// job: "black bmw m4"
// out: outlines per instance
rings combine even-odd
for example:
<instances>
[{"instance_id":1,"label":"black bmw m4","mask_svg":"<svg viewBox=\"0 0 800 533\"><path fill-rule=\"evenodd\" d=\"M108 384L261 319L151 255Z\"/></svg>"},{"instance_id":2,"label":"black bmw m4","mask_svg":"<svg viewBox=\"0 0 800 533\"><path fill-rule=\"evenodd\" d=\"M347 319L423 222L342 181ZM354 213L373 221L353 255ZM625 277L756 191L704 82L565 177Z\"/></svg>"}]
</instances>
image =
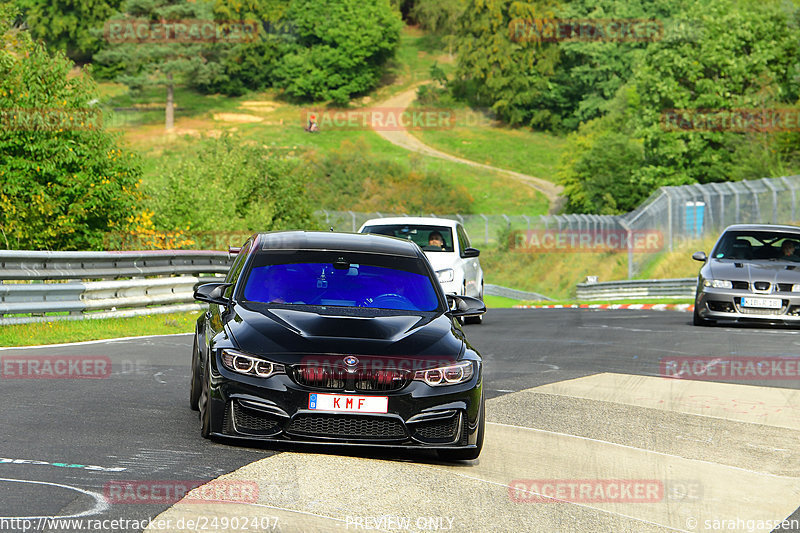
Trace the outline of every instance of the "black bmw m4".
<instances>
[{"instance_id":1,"label":"black bmw m4","mask_svg":"<svg viewBox=\"0 0 800 533\"><path fill-rule=\"evenodd\" d=\"M255 234L242 246L224 282L199 285L194 298L210 303L209 310L198 319L193 349L190 406L200 411L202 436L361 446L384 446L436 450L444 460L476 459L481 451L485 421L481 355L468 343L457 317L478 315L486 311L481 301L470 297L445 295L428 260L417 245L407 240L367 234L298 231Z\"/></svg>"}]
</instances>

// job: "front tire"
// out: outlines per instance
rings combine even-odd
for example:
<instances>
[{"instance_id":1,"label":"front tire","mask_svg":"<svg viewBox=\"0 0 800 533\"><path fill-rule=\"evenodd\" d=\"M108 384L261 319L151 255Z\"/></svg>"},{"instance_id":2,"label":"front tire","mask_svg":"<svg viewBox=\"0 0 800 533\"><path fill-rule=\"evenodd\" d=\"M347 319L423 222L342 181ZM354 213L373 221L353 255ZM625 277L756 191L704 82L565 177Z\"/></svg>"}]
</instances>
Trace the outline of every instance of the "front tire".
<instances>
[{"instance_id":1,"label":"front tire","mask_svg":"<svg viewBox=\"0 0 800 533\"><path fill-rule=\"evenodd\" d=\"M702 318L699 314L697 308L697 303L695 306L693 313L693 326L712 326L716 324L716 321L714 320Z\"/></svg>"},{"instance_id":2,"label":"front tire","mask_svg":"<svg viewBox=\"0 0 800 533\"><path fill-rule=\"evenodd\" d=\"M475 317L465 317L464 324L483 324L484 313ZM483 302L484 298L484 286L482 281L481 290L479 295L479 299Z\"/></svg>"},{"instance_id":3,"label":"front tire","mask_svg":"<svg viewBox=\"0 0 800 533\"><path fill-rule=\"evenodd\" d=\"M191 366L191 379L189 403L191 410L198 411L199 407L198 403L200 398L202 385L201 382L200 368L199 353L197 341L197 335L195 334L193 345L192 361Z\"/></svg>"},{"instance_id":4,"label":"front tire","mask_svg":"<svg viewBox=\"0 0 800 533\"><path fill-rule=\"evenodd\" d=\"M199 401L201 436L206 439L211 439L211 433L210 393L209 388L209 364L207 363L203 369L202 384L202 388Z\"/></svg>"}]
</instances>

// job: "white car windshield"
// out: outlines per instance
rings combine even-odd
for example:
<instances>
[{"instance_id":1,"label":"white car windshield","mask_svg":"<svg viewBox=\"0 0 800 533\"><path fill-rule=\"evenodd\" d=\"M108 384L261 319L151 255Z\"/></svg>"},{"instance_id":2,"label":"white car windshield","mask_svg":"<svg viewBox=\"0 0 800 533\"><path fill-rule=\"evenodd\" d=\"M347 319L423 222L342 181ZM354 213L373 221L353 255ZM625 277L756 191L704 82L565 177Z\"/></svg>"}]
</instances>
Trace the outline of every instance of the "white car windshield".
<instances>
[{"instance_id":1,"label":"white car windshield","mask_svg":"<svg viewBox=\"0 0 800 533\"><path fill-rule=\"evenodd\" d=\"M391 225L373 225L364 227L362 232L396 237L411 240L421 247L424 251L439 252L454 252L454 245L452 228L445 226L402 224L395 224Z\"/></svg>"}]
</instances>

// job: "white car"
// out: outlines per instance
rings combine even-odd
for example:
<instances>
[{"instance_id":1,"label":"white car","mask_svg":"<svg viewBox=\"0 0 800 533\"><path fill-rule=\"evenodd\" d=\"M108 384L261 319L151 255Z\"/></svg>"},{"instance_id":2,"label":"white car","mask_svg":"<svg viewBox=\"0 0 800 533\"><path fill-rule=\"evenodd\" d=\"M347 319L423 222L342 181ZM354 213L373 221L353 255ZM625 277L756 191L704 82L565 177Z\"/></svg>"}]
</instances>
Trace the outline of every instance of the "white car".
<instances>
[{"instance_id":1,"label":"white car","mask_svg":"<svg viewBox=\"0 0 800 533\"><path fill-rule=\"evenodd\" d=\"M452 219L419 217L374 218L367 221L360 228L358 232L392 236L411 240L421 247L434 269L445 293L470 296L483 300L484 277L478 258L480 251L470 246L469 238L461 223ZM467 322L482 323L482 316L467 318ZM441 237L441 242L437 238L437 234Z\"/></svg>"}]
</instances>

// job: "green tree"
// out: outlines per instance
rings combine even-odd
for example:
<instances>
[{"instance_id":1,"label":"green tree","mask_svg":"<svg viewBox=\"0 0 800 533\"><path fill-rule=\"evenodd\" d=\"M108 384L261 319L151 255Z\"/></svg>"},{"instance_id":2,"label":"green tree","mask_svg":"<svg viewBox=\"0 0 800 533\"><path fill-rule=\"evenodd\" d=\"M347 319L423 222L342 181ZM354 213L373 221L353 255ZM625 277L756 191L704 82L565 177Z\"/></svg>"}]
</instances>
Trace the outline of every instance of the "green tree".
<instances>
[{"instance_id":1,"label":"green tree","mask_svg":"<svg viewBox=\"0 0 800 533\"><path fill-rule=\"evenodd\" d=\"M87 72L71 76L72 63L60 51L51 56L41 43L34 43L28 32L12 27L15 12L7 6L0 4L0 146L0 241L7 247L30 249L102 249L104 233L126 228L139 205L140 195L137 191L141 172L137 158L119 147L118 138L103 129L100 112L93 104L97 101L97 87Z\"/></svg>"},{"instance_id":2,"label":"green tree","mask_svg":"<svg viewBox=\"0 0 800 533\"><path fill-rule=\"evenodd\" d=\"M299 99L331 100L338 104L347 103L353 95L362 94L376 87L381 77L383 67L388 60L392 58L398 45L402 22L399 15L386 0L367 2L360 0L292 0L286 13L286 20L290 25L295 40L286 45L284 55L275 68L276 85L284 89L288 95Z\"/></svg>"},{"instance_id":3,"label":"green tree","mask_svg":"<svg viewBox=\"0 0 800 533\"><path fill-rule=\"evenodd\" d=\"M451 53L455 44L456 35L458 28L458 22L467 5L467 0L417 0L411 12L411 16L417 21L422 28L441 37Z\"/></svg>"},{"instance_id":4,"label":"green tree","mask_svg":"<svg viewBox=\"0 0 800 533\"><path fill-rule=\"evenodd\" d=\"M203 31L213 27L216 31L211 3L202 1L186 2L179 0L126 0L122 7L123 14L110 20L106 32L108 40L103 50L95 54L95 60L116 72L116 79L134 89L146 86L158 85L166 87L165 126L167 130L174 128L174 88L176 83L188 82L211 85L223 75L223 69L219 62L208 60L214 56L214 42Z\"/></svg>"},{"instance_id":5,"label":"green tree","mask_svg":"<svg viewBox=\"0 0 800 533\"><path fill-rule=\"evenodd\" d=\"M49 49L65 52L69 58L78 63L90 62L93 54L101 48L103 38L94 30L102 28L106 22L114 15L121 4L121 0L17 0L18 6L22 9L24 17L33 37L44 41Z\"/></svg>"},{"instance_id":6,"label":"green tree","mask_svg":"<svg viewBox=\"0 0 800 533\"><path fill-rule=\"evenodd\" d=\"M749 131L737 131L723 124L706 129L699 123L673 122L674 110L684 117L696 112L746 110L796 109L800 91L800 62L798 8L776 2L733 2L726 0L699 0L678 16L685 21L694 17L695 33L669 35L648 45L632 68L632 74L613 100L603 105L606 115L581 125L562 163L561 178L569 198L567 206L571 212L625 212L660 186L716 182L780 175L798 161L797 134L774 133L753 128ZM613 169L619 178L609 183L606 169Z\"/></svg>"}]
</instances>

